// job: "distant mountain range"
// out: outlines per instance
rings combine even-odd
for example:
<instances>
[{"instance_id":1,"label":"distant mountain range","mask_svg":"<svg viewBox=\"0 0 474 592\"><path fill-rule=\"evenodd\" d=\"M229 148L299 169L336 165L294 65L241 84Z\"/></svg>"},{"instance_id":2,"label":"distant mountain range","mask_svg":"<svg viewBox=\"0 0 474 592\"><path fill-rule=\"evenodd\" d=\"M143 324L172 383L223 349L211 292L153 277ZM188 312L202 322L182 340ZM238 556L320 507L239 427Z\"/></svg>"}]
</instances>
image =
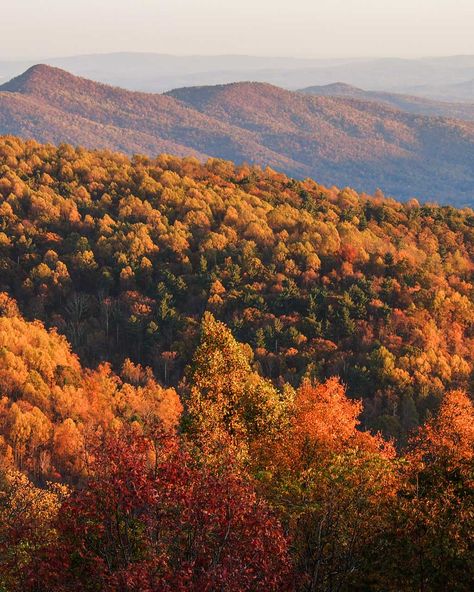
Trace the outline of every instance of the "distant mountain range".
<instances>
[{"instance_id":1,"label":"distant mountain range","mask_svg":"<svg viewBox=\"0 0 474 592\"><path fill-rule=\"evenodd\" d=\"M403 199L413 197L461 205L474 203L474 122L407 113L379 102L336 96L314 96L260 83L237 83L225 85L176 89L163 95L127 91L74 76L59 69L40 65L31 68L23 74L0 87L0 132L53 143L68 142L94 148L108 148L133 153L138 152L152 155L163 151L181 155L210 156L270 166L297 177L313 176L323 184L349 185L371 193L379 186L388 194Z\"/></svg>"},{"instance_id":2,"label":"distant mountain range","mask_svg":"<svg viewBox=\"0 0 474 592\"><path fill-rule=\"evenodd\" d=\"M161 92L184 86L211 85L250 80L269 83L293 90L304 87L334 83L339 81L366 89L396 92L452 101L474 101L474 56L459 56L417 59L312 59L232 55L202 56L180 56L151 53L113 53L84 55L43 60L47 64L93 80L129 89L150 92ZM16 76L37 62L25 61L0 61L0 81Z\"/></svg>"},{"instance_id":3,"label":"distant mountain range","mask_svg":"<svg viewBox=\"0 0 474 592\"><path fill-rule=\"evenodd\" d=\"M328 96L349 98L386 104L403 111L422 115L437 116L474 121L474 101L470 103L438 101L422 97L402 94L379 91L366 91L354 86L343 83L334 83L321 86L312 86L300 90L306 94L321 96Z\"/></svg>"},{"instance_id":4,"label":"distant mountain range","mask_svg":"<svg viewBox=\"0 0 474 592\"><path fill-rule=\"evenodd\" d=\"M474 102L474 78L463 82L461 82L450 84L426 85L420 85L412 87L408 87L406 90L416 95L442 101Z\"/></svg>"}]
</instances>

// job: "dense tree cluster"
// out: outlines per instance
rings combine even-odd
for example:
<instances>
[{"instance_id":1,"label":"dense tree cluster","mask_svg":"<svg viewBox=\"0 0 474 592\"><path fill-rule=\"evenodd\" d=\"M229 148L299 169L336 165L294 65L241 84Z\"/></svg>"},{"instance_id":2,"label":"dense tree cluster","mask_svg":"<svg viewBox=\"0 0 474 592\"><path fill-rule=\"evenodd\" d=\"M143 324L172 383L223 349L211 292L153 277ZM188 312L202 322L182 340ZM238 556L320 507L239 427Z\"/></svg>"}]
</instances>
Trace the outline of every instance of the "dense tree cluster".
<instances>
[{"instance_id":1,"label":"dense tree cluster","mask_svg":"<svg viewBox=\"0 0 474 592\"><path fill-rule=\"evenodd\" d=\"M347 386L350 397L365 399L363 423L401 441L437 407L445 389L470 387L474 358L473 256L474 252L474 215L473 211L398 203L381 196L369 197L349 190L327 189L309 180L298 183L278 173L213 160L202 166L194 159L127 157L105 152L91 152L66 146L55 148L5 137L0 144L0 288L16 299L27 318L41 320L65 335L86 366L109 360L118 370L126 358L150 367L164 385L177 385L196 345L199 321L205 309L228 324L236 338L251 345L259 372L277 385L285 382L297 387L303 377L323 380L337 374Z\"/></svg>"},{"instance_id":2,"label":"dense tree cluster","mask_svg":"<svg viewBox=\"0 0 474 592\"><path fill-rule=\"evenodd\" d=\"M104 365L95 371L84 371L62 337L20 317L13 302L3 295L2 354L10 363L2 365L2 399L0 414L0 589L5 592L144 591L305 591L365 590L372 591L469 590L474 571L472 548L474 409L467 395L459 390L447 393L436 416L414 434L406 451L397 454L392 443L359 428L360 402L349 399L336 377L321 383L305 380L296 391L287 386L279 390L250 367L248 347L235 341L227 327L208 313L203 320L198 344L180 400L175 390L159 388L148 370L127 362L120 378Z\"/></svg>"},{"instance_id":3,"label":"dense tree cluster","mask_svg":"<svg viewBox=\"0 0 474 592\"><path fill-rule=\"evenodd\" d=\"M142 431L152 434L159 426L167 432L177 427L183 406L175 389L161 387L153 377L151 372L126 360L118 377L105 362L93 371L83 369L64 338L54 332L48 333L39 322L28 323L15 313L14 306L5 294L1 292L0 301L9 316L0 316L0 451L6 463L24 471L42 485L49 479L79 479L87 469L86 444L98 434L116 430L125 425L140 423Z\"/></svg>"},{"instance_id":4,"label":"dense tree cluster","mask_svg":"<svg viewBox=\"0 0 474 592\"><path fill-rule=\"evenodd\" d=\"M0 144L0 592L152 592L171 591L414 592L468 591L474 577L472 546L474 439L474 411L470 395L474 345L472 292L474 212L394 201L292 180L273 171L163 156L153 160L61 146L57 148L5 137Z\"/></svg>"}]
</instances>

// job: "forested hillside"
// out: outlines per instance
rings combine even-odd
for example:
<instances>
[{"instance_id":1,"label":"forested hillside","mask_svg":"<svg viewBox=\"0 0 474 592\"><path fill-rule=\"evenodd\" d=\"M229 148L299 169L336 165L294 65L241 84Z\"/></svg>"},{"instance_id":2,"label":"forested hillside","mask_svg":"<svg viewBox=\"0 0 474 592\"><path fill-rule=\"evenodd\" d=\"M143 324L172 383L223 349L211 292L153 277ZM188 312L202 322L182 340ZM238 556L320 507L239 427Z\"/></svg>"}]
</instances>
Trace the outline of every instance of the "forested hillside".
<instances>
[{"instance_id":1,"label":"forested hillside","mask_svg":"<svg viewBox=\"0 0 474 592\"><path fill-rule=\"evenodd\" d=\"M16 298L27 317L42 320L65 335L87 366L108 360L119 366L128 357L151 366L164 383L177 384L191 355L201 315L207 308L227 323L237 338L250 344L262 373L273 380L298 384L304 375L322 379L338 374L348 386L351 396L366 400L365 421L392 436L405 436L407 429L435 408L445 388L469 387L473 366L474 310L472 288L474 245L474 212L399 202L358 194L350 189L328 189L312 181L297 182L279 173L214 160L203 166L196 160L163 156L152 159L76 149L66 145L56 148L4 138L1 145L1 288Z\"/></svg>"},{"instance_id":2,"label":"forested hillside","mask_svg":"<svg viewBox=\"0 0 474 592\"><path fill-rule=\"evenodd\" d=\"M60 69L38 65L0 87L0 132L45 142L78 144L93 148L120 150L129 154L142 153L152 157L161 152L196 156L202 159L208 156L272 167L300 179L310 176L325 184L349 185L363 191L373 192L380 186L392 196L402 199L416 197L423 201L472 205L474 177L474 122L404 113L385 104L337 97L303 95L267 84L247 82L210 87L194 87L174 90L164 95L132 92L76 77Z\"/></svg>"},{"instance_id":3,"label":"forested hillside","mask_svg":"<svg viewBox=\"0 0 474 592\"><path fill-rule=\"evenodd\" d=\"M128 156L2 137L0 149L0 591L10 592L269 591L327 592L342 591L404 592L449 590L467 592L474 573L472 550L474 415L471 398L474 361L474 212L393 200L323 186L311 180L297 181L277 172L213 159L202 165L196 158Z\"/></svg>"}]
</instances>

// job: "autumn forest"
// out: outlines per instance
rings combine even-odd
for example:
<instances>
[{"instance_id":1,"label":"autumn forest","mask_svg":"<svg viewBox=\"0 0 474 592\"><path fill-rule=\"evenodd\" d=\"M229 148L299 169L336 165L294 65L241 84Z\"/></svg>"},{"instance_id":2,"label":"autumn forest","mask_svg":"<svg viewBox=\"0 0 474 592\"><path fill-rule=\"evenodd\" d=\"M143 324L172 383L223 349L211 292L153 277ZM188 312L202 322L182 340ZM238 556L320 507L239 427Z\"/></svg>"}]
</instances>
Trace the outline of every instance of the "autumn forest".
<instances>
[{"instance_id":1,"label":"autumn forest","mask_svg":"<svg viewBox=\"0 0 474 592\"><path fill-rule=\"evenodd\" d=\"M321 185L310 179L298 181L267 168L162 155L156 158L41 144L4 135L0 141L0 592L260 592L436 592L472 590L473 577L474 345L474 210L407 202Z\"/></svg>"}]
</instances>

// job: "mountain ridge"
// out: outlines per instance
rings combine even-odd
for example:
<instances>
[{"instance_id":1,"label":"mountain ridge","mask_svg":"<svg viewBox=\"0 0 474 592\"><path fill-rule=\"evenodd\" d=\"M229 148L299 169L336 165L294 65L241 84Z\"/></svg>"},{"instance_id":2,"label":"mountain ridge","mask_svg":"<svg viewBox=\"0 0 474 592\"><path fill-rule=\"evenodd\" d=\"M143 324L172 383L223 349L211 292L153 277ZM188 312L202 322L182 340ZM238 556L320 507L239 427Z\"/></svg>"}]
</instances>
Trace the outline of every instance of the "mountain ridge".
<instances>
[{"instance_id":1,"label":"mountain ridge","mask_svg":"<svg viewBox=\"0 0 474 592\"><path fill-rule=\"evenodd\" d=\"M469 121L474 121L474 103L451 102L440 100L430 99L423 96L411 95L393 92L364 90L358 87L344 83L339 82L326 85L318 86L318 85L300 89L300 92L311 95L322 96L334 96L366 101L383 103L403 111L421 115L447 117L451 119L459 119Z\"/></svg>"},{"instance_id":2,"label":"mountain ridge","mask_svg":"<svg viewBox=\"0 0 474 592\"><path fill-rule=\"evenodd\" d=\"M115 136L121 128L126 136L119 147L111 138L109 147L121 149L128 153L147 150L147 146L162 145L178 146L180 156L189 155L205 157L213 156L241 160L249 159L252 154L261 154L261 160L270 162L277 166L285 167L290 161L259 145L249 131L233 128L217 120L212 120L171 97L160 94L152 94L126 90L75 76L60 69L45 65L38 65L28 69L25 73L0 87L0 101L4 92L16 92L38 100L69 115L80 116L96 123L113 127ZM135 138L136 133L145 134L154 140L147 139L140 151L126 147L132 129L132 143L139 148ZM291 161L291 166L298 170L298 163ZM41 134L34 139L42 140Z\"/></svg>"},{"instance_id":3,"label":"mountain ridge","mask_svg":"<svg viewBox=\"0 0 474 592\"><path fill-rule=\"evenodd\" d=\"M381 103L330 96L311 96L259 82L238 82L226 85L180 88L161 95L126 90L85 79L46 65L36 65L0 87L0 132L55 143L64 141L92 148L110 148L132 153L154 154L164 151L201 158L213 157L270 167L300 178L314 177L324 184L344 186L351 185L363 191L372 192L379 187L398 198L419 197L426 200L443 200L463 204L472 203L474 180L474 123L406 113Z\"/></svg>"},{"instance_id":4,"label":"mountain ridge","mask_svg":"<svg viewBox=\"0 0 474 592\"><path fill-rule=\"evenodd\" d=\"M132 52L110 53L66 56L44 59L48 64L71 72L76 75L132 90L151 92L161 92L185 86L220 84L252 79L267 82L293 90L314 85L323 85L341 80L359 87L392 92L408 92L417 86L424 86L429 94L431 86L462 83L474 79L474 56L448 56L416 59L376 58L316 58L269 57L250 55L180 55ZM0 79L6 80L22 72L36 62L32 60L0 61ZM447 91L451 100L460 100L455 88ZM471 91L468 100L474 101L474 95ZM410 94L424 94L422 90Z\"/></svg>"}]
</instances>

